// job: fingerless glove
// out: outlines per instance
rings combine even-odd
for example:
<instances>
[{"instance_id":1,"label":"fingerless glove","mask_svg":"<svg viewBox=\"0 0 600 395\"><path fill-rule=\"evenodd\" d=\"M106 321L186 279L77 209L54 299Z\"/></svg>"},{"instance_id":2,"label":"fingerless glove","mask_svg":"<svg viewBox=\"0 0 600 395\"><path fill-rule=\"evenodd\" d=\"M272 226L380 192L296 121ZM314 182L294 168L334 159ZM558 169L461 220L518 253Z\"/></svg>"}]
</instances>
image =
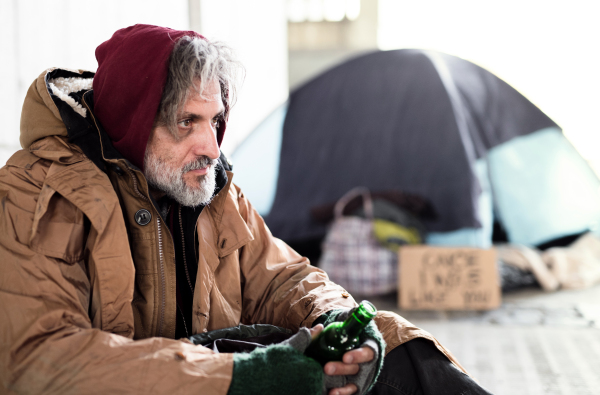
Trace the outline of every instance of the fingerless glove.
<instances>
[{"instance_id":1,"label":"fingerless glove","mask_svg":"<svg viewBox=\"0 0 600 395\"><path fill-rule=\"evenodd\" d=\"M311 339L310 331L306 328L301 328L299 332L284 342L264 348L258 348L249 353L234 353L234 359L233 378L227 395L266 395L270 394L315 395L321 394L323 386L323 369L319 363L303 354Z\"/></svg>"},{"instance_id":2,"label":"fingerless glove","mask_svg":"<svg viewBox=\"0 0 600 395\"><path fill-rule=\"evenodd\" d=\"M372 361L359 364L359 371L356 375L342 376L333 376L325 375L324 382L324 394L331 388L341 387L349 383L355 384L358 389L355 395L359 395L367 393L375 383L383 365L383 360L385 349L385 342L374 321L371 321L365 328L360 337L361 347L370 347L374 352L375 356ZM320 316L313 324L314 326L320 323L325 326L332 322L343 321L352 313L353 309L347 310L333 310Z\"/></svg>"}]
</instances>

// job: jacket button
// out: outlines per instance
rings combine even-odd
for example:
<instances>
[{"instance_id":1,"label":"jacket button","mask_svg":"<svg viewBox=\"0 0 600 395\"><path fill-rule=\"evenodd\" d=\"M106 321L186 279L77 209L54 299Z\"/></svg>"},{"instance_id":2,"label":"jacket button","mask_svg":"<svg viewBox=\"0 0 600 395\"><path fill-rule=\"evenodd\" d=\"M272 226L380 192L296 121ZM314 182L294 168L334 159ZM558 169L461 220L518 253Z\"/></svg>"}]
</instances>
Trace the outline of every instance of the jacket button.
<instances>
[{"instance_id":1,"label":"jacket button","mask_svg":"<svg viewBox=\"0 0 600 395\"><path fill-rule=\"evenodd\" d=\"M144 226L148 224L151 220L152 217L150 212L148 210L144 209L140 209L135 213L134 218L137 224Z\"/></svg>"}]
</instances>

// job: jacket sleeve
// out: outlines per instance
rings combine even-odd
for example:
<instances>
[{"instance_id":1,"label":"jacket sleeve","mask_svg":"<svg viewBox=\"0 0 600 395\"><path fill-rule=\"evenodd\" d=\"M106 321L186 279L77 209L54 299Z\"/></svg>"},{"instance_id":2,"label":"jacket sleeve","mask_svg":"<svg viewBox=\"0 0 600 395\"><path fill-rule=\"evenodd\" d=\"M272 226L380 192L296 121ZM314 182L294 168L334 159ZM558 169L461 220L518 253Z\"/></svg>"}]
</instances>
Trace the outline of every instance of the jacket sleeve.
<instances>
[{"instance_id":1,"label":"jacket sleeve","mask_svg":"<svg viewBox=\"0 0 600 395\"><path fill-rule=\"evenodd\" d=\"M307 259L302 257L283 242L272 235L263 220L236 186L237 200L240 214L253 234L254 240L245 245L240 252L244 308L242 314L242 324L267 323L295 330L303 326L310 327L319 318L321 323L330 316L328 312L338 309L352 308L357 305L353 298L340 286L330 281L325 272L311 265ZM377 327L381 334L386 345L382 354L385 355L398 346L417 337L425 338L433 342L438 349L462 371L467 373L454 356L440 342L427 332L417 327L394 312L379 310L374 320Z\"/></svg>"},{"instance_id":2,"label":"jacket sleeve","mask_svg":"<svg viewBox=\"0 0 600 395\"><path fill-rule=\"evenodd\" d=\"M30 163L26 168L6 165L0 172L0 393L73 394L110 394L189 393L226 394L231 380L233 362L231 354L216 354L203 347L163 338L152 338L136 341L124 336L99 329L93 322L90 300L102 297L103 288L96 291L93 285L97 278L88 267L91 239L99 236L93 227L87 226L85 217L76 206L57 193L44 193L49 188L43 180L48 167ZM42 219L36 217L37 210L47 203ZM120 295L122 299L130 302L132 295ZM107 305L108 314L118 314ZM89 248L81 248L86 242Z\"/></svg>"},{"instance_id":3,"label":"jacket sleeve","mask_svg":"<svg viewBox=\"0 0 600 395\"><path fill-rule=\"evenodd\" d=\"M311 326L312 322L324 313L337 308L350 308L356 305L354 299L340 286L330 281L324 271L310 264L308 260L297 253L281 240L274 237L270 232L264 221L237 187L239 210L254 238L240 250L240 259L243 293L243 302L242 323L267 323L296 330L303 326Z\"/></svg>"}]
</instances>

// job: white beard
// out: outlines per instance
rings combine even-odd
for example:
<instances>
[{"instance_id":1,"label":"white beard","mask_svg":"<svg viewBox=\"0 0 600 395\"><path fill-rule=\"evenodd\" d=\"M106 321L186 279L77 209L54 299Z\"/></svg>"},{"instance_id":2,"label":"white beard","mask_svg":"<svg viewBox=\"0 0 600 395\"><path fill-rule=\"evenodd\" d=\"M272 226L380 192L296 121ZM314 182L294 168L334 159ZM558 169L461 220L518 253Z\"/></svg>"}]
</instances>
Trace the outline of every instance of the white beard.
<instances>
[{"instance_id":1,"label":"white beard","mask_svg":"<svg viewBox=\"0 0 600 395\"><path fill-rule=\"evenodd\" d=\"M165 193L183 206L194 207L208 204L212 199L216 186L216 168L218 164L218 159L212 160L205 156L198 157L196 161L186 164L183 168L173 169L158 156L147 150L144 159L144 174L150 186ZM192 187L187 185L183 178L184 174L189 171L206 167L209 166L207 174L198 176L199 187Z\"/></svg>"}]
</instances>

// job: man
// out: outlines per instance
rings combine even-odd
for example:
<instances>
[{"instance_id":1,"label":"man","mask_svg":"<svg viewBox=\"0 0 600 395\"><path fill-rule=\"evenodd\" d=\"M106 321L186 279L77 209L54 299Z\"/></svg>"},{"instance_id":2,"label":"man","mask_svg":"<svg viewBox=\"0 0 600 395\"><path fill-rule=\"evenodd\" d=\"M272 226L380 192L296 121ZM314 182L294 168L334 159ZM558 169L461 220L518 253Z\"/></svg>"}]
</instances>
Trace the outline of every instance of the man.
<instances>
[{"instance_id":1,"label":"man","mask_svg":"<svg viewBox=\"0 0 600 395\"><path fill-rule=\"evenodd\" d=\"M380 373L374 391L407 389L415 393L431 393L425 360L453 378L455 389L478 388L446 349L430 335L392 313L380 312L361 339L363 346L322 367L301 353L323 324L344 317L356 304L344 289L330 282L325 274L272 235L232 179L230 167L219 149L236 91L236 74L240 68L225 45L210 43L196 33L143 25L122 29L97 48L98 73L57 69L46 70L31 86L24 102L21 125L21 149L0 169L0 199L2 214L0 229L0 330L2 334L0 368L3 393L201 393L205 394L316 393L341 394L366 393ZM220 330L243 324L270 324L297 333L280 344L258 345L254 351L233 354L193 344L204 335L217 339ZM384 354L386 367L380 372Z\"/></svg>"}]
</instances>

